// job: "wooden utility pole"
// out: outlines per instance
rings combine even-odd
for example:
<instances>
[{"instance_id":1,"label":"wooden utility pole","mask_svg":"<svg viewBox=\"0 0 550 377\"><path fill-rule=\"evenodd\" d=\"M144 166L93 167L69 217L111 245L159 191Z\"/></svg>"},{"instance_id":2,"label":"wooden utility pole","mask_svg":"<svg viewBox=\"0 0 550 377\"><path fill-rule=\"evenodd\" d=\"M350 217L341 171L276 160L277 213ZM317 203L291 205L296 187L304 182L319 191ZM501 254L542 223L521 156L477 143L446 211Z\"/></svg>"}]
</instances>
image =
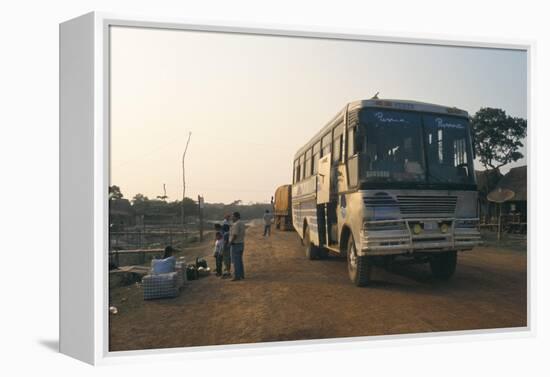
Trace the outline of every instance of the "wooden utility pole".
<instances>
[{"instance_id":1,"label":"wooden utility pole","mask_svg":"<svg viewBox=\"0 0 550 377\"><path fill-rule=\"evenodd\" d=\"M181 214L181 222L182 230L184 234L184 238L185 236L185 229L184 222L185 218L184 213L184 203L186 186L185 175L185 158L191 136L191 132L190 131L188 137L187 141L182 157L182 169L183 191L182 195Z\"/></svg>"}]
</instances>

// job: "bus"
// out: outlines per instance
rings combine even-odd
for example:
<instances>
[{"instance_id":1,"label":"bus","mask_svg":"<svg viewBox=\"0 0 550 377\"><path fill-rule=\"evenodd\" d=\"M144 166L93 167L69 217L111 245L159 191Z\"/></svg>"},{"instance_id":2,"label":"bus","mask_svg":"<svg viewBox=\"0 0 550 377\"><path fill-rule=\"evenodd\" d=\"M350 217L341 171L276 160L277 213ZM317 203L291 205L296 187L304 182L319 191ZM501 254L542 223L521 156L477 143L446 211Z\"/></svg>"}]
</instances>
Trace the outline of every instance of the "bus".
<instances>
[{"instance_id":1,"label":"bus","mask_svg":"<svg viewBox=\"0 0 550 377\"><path fill-rule=\"evenodd\" d=\"M407 100L373 99L350 102L295 154L293 166L292 207L293 226L302 240L308 259L318 259L334 253L346 257L349 277L356 286L369 285L374 265L390 266L400 261L429 263L433 277L447 280L455 273L458 251L470 250L481 243L479 228L477 190L473 161L475 157L468 113L457 108Z\"/></svg>"}]
</instances>

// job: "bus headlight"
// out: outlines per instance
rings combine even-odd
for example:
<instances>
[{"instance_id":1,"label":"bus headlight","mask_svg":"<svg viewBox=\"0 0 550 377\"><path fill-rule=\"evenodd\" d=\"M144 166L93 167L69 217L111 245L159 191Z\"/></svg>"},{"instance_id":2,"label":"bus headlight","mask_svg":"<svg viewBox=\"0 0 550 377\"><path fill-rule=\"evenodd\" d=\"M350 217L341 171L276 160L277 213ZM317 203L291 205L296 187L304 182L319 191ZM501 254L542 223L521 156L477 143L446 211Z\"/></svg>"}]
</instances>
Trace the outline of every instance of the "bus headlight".
<instances>
[{"instance_id":1,"label":"bus headlight","mask_svg":"<svg viewBox=\"0 0 550 377\"><path fill-rule=\"evenodd\" d=\"M443 223L442 225L441 223L440 230L442 233L447 233L449 229L448 230L448 225L446 223Z\"/></svg>"},{"instance_id":2,"label":"bus headlight","mask_svg":"<svg viewBox=\"0 0 550 377\"><path fill-rule=\"evenodd\" d=\"M417 235L421 233L423 229L422 230L422 226L418 223L416 223L415 225L414 223L413 229L413 233Z\"/></svg>"}]
</instances>

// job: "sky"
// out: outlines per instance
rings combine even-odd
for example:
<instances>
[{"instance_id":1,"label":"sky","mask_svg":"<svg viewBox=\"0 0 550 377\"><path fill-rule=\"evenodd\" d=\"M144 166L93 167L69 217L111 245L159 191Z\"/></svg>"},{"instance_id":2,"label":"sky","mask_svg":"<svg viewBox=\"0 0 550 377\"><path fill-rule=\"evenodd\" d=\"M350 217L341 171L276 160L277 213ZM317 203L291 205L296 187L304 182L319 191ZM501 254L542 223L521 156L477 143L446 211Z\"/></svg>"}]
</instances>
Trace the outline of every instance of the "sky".
<instances>
[{"instance_id":1,"label":"sky","mask_svg":"<svg viewBox=\"0 0 550 377\"><path fill-rule=\"evenodd\" d=\"M163 194L164 183L169 201L182 198L182 156L189 133L191 137L185 161L186 197L204 196L206 202L268 202L279 185L291 183L293 155L348 102L370 98L379 91L379 98L414 100L462 108L472 115L483 107L501 108L509 115L527 119L527 54L523 51L305 38L139 28L111 27L111 147L110 184L119 186L124 196L129 199L139 192L152 199ZM510 167L526 164L523 159L500 170L506 173Z\"/></svg>"}]
</instances>

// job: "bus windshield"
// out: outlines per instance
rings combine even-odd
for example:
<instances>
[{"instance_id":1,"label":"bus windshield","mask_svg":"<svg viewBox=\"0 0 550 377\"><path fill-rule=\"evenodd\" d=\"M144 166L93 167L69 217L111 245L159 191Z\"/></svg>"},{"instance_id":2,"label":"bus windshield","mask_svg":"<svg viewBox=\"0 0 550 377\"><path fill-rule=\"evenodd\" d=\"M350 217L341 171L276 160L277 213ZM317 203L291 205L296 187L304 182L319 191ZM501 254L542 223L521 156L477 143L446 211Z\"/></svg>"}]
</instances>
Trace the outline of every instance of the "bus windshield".
<instances>
[{"instance_id":1,"label":"bus windshield","mask_svg":"<svg viewBox=\"0 0 550 377\"><path fill-rule=\"evenodd\" d=\"M468 127L468 120L463 118L381 109L365 109L360 114L361 125L358 136L358 151L360 155L360 180L370 182L404 182L462 184L474 184L472 160Z\"/></svg>"},{"instance_id":2,"label":"bus windshield","mask_svg":"<svg viewBox=\"0 0 550 377\"><path fill-rule=\"evenodd\" d=\"M425 142L429 174L428 181L431 183L460 183L465 184L474 183L469 133L468 120L463 118L434 115L424 115Z\"/></svg>"},{"instance_id":3,"label":"bus windshield","mask_svg":"<svg viewBox=\"0 0 550 377\"><path fill-rule=\"evenodd\" d=\"M361 158L360 179L371 181L409 182L425 182L426 176L425 161L422 150L422 135L421 116L416 113L370 109L361 113L361 123L366 126L362 133L365 141L359 151Z\"/></svg>"}]
</instances>

